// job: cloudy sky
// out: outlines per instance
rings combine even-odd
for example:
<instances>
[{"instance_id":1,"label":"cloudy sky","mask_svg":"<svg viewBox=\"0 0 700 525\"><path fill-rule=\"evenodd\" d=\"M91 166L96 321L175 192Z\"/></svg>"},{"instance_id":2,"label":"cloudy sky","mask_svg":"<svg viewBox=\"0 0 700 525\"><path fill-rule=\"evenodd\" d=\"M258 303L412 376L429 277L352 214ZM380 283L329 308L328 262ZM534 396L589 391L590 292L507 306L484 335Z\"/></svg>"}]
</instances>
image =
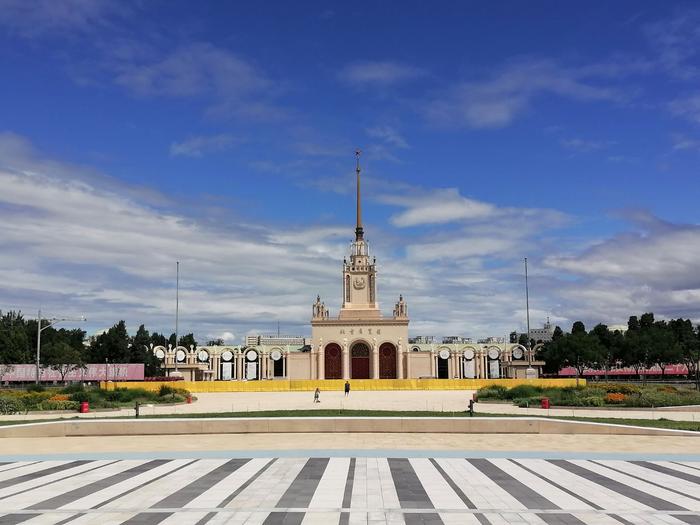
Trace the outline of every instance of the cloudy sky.
<instances>
[{"instance_id":1,"label":"cloudy sky","mask_svg":"<svg viewBox=\"0 0 700 525\"><path fill-rule=\"evenodd\" d=\"M335 314L340 302L340 267L354 231L353 151L363 149L365 230L379 264L379 299L388 313L400 292L408 299L412 334L487 336L523 329L525 321L523 257L529 260L532 325L540 325L547 316L567 330L574 320L615 324L643 311L700 321L700 181L700 9L695 2L620 1L566 2L326 2L235 4L176 1L0 0L0 309L89 318L81 327L92 332L125 318L132 331L142 321L152 330L174 331L175 261L181 261L180 328L203 339L220 336L237 341L252 331L308 334L312 300L319 293Z\"/></svg>"}]
</instances>

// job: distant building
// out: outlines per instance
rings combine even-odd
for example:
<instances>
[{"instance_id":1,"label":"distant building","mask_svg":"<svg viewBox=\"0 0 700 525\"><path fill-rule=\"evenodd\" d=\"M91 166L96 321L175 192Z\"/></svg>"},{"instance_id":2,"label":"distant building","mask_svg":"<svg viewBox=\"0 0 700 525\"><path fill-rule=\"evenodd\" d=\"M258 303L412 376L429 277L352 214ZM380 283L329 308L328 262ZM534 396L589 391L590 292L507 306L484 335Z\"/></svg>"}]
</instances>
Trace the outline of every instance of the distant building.
<instances>
[{"instance_id":1,"label":"distant building","mask_svg":"<svg viewBox=\"0 0 700 525\"><path fill-rule=\"evenodd\" d=\"M290 345L304 346L310 344L310 339L301 336L281 335L248 335L245 339L245 346L254 346L265 345L269 346Z\"/></svg>"},{"instance_id":2,"label":"distant building","mask_svg":"<svg viewBox=\"0 0 700 525\"><path fill-rule=\"evenodd\" d=\"M554 327L550 322L549 317L542 328L530 328L530 339L536 342L548 342L552 340L554 331Z\"/></svg>"},{"instance_id":3,"label":"distant building","mask_svg":"<svg viewBox=\"0 0 700 525\"><path fill-rule=\"evenodd\" d=\"M472 343L472 339L467 337L459 336L446 336L442 338L442 343L445 344L457 344Z\"/></svg>"},{"instance_id":4,"label":"distant building","mask_svg":"<svg viewBox=\"0 0 700 525\"><path fill-rule=\"evenodd\" d=\"M486 338L480 339L479 338L478 343L483 344L500 344L505 342L505 337L497 337L491 336Z\"/></svg>"},{"instance_id":5,"label":"distant building","mask_svg":"<svg viewBox=\"0 0 700 525\"><path fill-rule=\"evenodd\" d=\"M434 342L434 337L432 336L414 336L416 337L409 338L409 343L412 344L433 344Z\"/></svg>"},{"instance_id":6,"label":"distant building","mask_svg":"<svg viewBox=\"0 0 700 525\"><path fill-rule=\"evenodd\" d=\"M370 255L361 220L359 157L356 172L356 216L355 239L342 265L342 301L338 316L332 316L318 294L311 308L311 337L250 335L245 340L245 346L210 345L197 347L153 347L154 354L168 371L190 380L285 380L405 379L435 378L447 379L526 377L530 366L540 370L542 363L528 359L528 349L520 345L507 343L501 338L489 338L482 344L472 343L470 339L451 335L438 342L431 336L408 337L409 320L407 303L400 294L391 315L385 315L380 311L376 285L377 273L376 259Z\"/></svg>"}]
</instances>

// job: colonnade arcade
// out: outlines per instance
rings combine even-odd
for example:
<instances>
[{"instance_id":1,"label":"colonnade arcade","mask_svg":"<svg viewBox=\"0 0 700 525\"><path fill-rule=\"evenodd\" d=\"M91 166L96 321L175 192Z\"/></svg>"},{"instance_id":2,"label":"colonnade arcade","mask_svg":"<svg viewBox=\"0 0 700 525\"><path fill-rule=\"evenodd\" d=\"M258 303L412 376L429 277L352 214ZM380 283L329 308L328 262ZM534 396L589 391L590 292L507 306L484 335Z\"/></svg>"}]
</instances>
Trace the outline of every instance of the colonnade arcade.
<instances>
[{"instance_id":1,"label":"colonnade arcade","mask_svg":"<svg viewBox=\"0 0 700 525\"><path fill-rule=\"evenodd\" d=\"M538 348L530 350L519 344L500 344L459 346L450 344L451 345L430 345L430 367L428 373L430 377L441 379L495 379L509 377L514 377L512 365L525 365L528 361L528 352L531 362ZM411 355L427 352L426 345L414 345L411 349Z\"/></svg>"},{"instance_id":2,"label":"colonnade arcade","mask_svg":"<svg viewBox=\"0 0 700 525\"><path fill-rule=\"evenodd\" d=\"M252 348L220 346L189 348L179 346L174 349L170 344L168 347L158 346L152 348L154 356L159 359L170 376L176 370L182 374L186 380L204 380L208 379L227 380L253 380L283 378L288 378L288 361L290 350L281 347L265 348Z\"/></svg>"}]
</instances>

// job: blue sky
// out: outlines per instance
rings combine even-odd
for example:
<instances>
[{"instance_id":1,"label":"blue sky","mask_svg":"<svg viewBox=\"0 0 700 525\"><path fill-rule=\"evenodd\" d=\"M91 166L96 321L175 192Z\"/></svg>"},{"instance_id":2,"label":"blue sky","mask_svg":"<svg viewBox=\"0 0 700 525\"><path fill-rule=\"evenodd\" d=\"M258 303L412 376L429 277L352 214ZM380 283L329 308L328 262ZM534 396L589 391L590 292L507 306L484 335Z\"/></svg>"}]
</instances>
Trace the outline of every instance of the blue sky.
<instances>
[{"instance_id":1,"label":"blue sky","mask_svg":"<svg viewBox=\"0 0 700 525\"><path fill-rule=\"evenodd\" d=\"M0 308L88 316L88 331L122 319L164 331L172 331L174 260L182 260L182 326L202 339L221 335L238 340L248 332L276 330L278 319L284 332L308 333L309 304L318 292L337 313L340 264L353 230L353 150L363 149L366 232L380 263L380 301L387 312L400 292L409 299L413 334L501 335L524 326L522 257L530 259L533 325L550 317L567 329L574 320L615 324L643 311L700 321L698 165L700 158L700 9L695 2L448 2L436 6L417 2L232 5L222 2L110 2L75 0L37 1L0 0L0 218L7 227L0 231Z\"/></svg>"}]
</instances>

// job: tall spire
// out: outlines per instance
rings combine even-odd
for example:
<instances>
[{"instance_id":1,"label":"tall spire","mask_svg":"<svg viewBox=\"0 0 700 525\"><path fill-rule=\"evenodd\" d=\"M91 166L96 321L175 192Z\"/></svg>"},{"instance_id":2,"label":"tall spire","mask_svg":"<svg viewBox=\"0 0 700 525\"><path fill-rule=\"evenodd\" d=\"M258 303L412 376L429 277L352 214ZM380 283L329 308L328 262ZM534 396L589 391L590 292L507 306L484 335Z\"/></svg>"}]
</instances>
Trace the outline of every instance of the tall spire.
<instances>
[{"instance_id":1,"label":"tall spire","mask_svg":"<svg viewBox=\"0 0 700 525\"><path fill-rule=\"evenodd\" d=\"M360 165L360 160L361 150L357 149L355 153L356 157L356 231L355 229L356 237L356 241L363 240L363 233L361 210L360 174L361 170Z\"/></svg>"}]
</instances>

